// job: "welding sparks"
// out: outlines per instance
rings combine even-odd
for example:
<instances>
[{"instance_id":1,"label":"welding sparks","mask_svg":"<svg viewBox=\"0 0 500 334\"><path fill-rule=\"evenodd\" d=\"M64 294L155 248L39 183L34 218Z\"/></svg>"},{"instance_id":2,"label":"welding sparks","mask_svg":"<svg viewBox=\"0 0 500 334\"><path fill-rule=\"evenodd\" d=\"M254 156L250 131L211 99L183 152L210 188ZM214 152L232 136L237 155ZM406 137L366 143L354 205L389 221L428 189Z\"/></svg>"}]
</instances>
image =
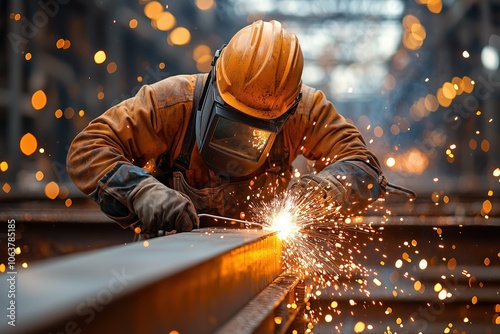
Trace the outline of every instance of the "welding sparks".
<instances>
[{"instance_id":1,"label":"welding sparks","mask_svg":"<svg viewBox=\"0 0 500 334\"><path fill-rule=\"evenodd\" d=\"M353 232L361 231L366 233L371 229L367 227L354 224L346 224L344 218L339 214L339 208L335 202L325 200L321 188L312 186L305 195L296 193L292 190L267 202L261 202L251 207L255 220L261 222L264 230L275 231L283 243L283 261L284 269L303 278L310 278L319 287L331 286L336 284L341 275L349 280L354 274L366 276L367 269L355 260L354 254L359 253L359 245L352 240L356 238Z\"/></svg>"}]
</instances>

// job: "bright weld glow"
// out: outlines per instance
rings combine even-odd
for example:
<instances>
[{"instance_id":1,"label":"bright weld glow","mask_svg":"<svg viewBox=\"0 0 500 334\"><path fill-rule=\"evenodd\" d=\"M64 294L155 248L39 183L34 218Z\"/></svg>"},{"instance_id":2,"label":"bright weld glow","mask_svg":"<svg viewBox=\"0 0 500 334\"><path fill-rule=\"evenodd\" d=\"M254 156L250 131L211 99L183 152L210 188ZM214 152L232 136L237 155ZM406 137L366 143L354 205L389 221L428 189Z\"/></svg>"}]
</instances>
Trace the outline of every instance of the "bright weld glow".
<instances>
[{"instance_id":1,"label":"bright weld glow","mask_svg":"<svg viewBox=\"0 0 500 334\"><path fill-rule=\"evenodd\" d=\"M371 270L364 267L352 254L361 254L361 250L364 246L358 243L356 239L356 233L375 233L370 227L353 221L350 225L345 223L346 217L342 217L339 213L339 208L330 200L325 200L323 191L316 184L306 185L307 190L299 195L289 191L268 201L255 202L251 207L254 221L260 222L265 230L276 231L283 244L282 264L285 271L303 278L310 278L316 287L324 287L336 285L340 276L348 280L356 280L361 286L361 290L369 294L368 290L363 287L369 283L367 277L371 274ZM347 285L342 286L347 289Z\"/></svg>"},{"instance_id":2,"label":"bright weld glow","mask_svg":"<svg viewBox=\"0 0 500 334\"><path fill-rule=\"evenodd\" d=\"M365 238L357 238L362 234L366 234L370 240L383 241L375 234L384 229L373 229L372 222L356 216L343 216L335 201L315 181L308 184L299 184L299 192L293 188L283 194L261 200L258 196L253 197L255 201L250 204L249 219L266 230L274 232L281 241L281 262L283 271L308 281L309 298L328 298L324 293L335 297L358 291L370 298L370 285L382 287L383 283L373 269L364 266L365 260L373 255L372 249L367 253ZM312 331L314 324L321 320L327 322L335 320L335 315L340 313L338 304L334 299L329 306L329 310L319 310L306 306L304 317L310 321L308 327ZM361 332L374 329L371 325L367 326L363 323L357 323L357 329ZM348 305L355 306L358 302L351 298ZM377 203L373 208L382 209L382 204Z\"/></svg>"},{"instance_id":3,"label":"bright weld glow","mask_svg":"<svg viewBox=\"0 0 500 334\"><path fill-rule=\"evenodd\" d=\"M292 215L289 211L282 211L277 213L272 219L269 226L264 228L268 230L276 231L278 236L282 240L286 240L295 237L297 233L299 233L300 228L295 222Z\"/></svg>"}]
</instances>

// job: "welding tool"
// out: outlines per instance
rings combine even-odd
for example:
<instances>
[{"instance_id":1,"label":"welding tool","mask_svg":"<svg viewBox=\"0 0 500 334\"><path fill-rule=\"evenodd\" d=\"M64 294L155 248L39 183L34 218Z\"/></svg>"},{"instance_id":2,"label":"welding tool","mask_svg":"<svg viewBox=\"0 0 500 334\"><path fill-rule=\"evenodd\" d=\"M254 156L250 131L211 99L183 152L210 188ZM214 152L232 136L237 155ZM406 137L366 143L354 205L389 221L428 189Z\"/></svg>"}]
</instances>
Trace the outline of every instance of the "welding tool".
<instances>
[{"instance_id":1,"label":"welding tool","mask_svg":"<svg viewBox=\"0 0 500 334\"><path fill-rule=\"evenodd\" d=\"M239 219L236 219L228 217L215 215L211 214L202 213L197 215L200 218L205 217L212 218L217 220L218 219L226 221L232 221L245 224L254 226L254 225L262 227L262 224L257 222L253 222Z\"/></svg>"},{"instance_id":2,"label":"welding tool","mask_svg":"<svg viewBox=\"0 0 500 334\"><path fill-rule=\"evenodd\" d=\"M200 218L204 217L211 218L217 220L232 221L245 224L245 225L254 226L258 226L263 227L262 223L248 221L239 219L236 219L228 217L215 215L211 214L202 213L197 215L199 219ZM171 231L159 230L159 231L155 233L151 233L146 238L144 234L136 234L134 240L134 241L138 241L143 240L154 237L160 237L166 235L171 235L176 233L176 231L175 230Z\"/></svg>"}]
</instances>

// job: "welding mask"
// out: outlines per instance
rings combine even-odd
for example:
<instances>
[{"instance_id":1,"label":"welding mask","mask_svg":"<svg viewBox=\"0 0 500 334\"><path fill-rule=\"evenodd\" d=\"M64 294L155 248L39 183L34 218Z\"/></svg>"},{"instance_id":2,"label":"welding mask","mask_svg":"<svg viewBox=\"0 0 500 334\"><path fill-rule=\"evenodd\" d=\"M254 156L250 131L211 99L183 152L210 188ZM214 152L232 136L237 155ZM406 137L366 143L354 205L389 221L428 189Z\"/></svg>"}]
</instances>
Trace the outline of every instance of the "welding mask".
<instances>
[{"instance_id":1,"label":"welding mask","mask_svg":"<svg viewBox=\"0 0 500 334\"><path fill-rule=\"evenodd\" d=\"M295 111L301 98L301 77L303 65L302 54L295 35L287 33L277 21L268 22L258 21L236 33L228 44L217 51L212 62L212 67L205 84L196 118L196 138L201 157L210 169L220 175L226 175L232 178L239 178L248 176L263 166L276 136L281 130L284 124Z\"/></svg>"},{"instance_id":2,"label":"welding mask","mask_svg":"<svg viewBox=\"0 0 500 334\"><path fill-rule=\"evenodd\" d=\"M262 119L250 116L243 113L224 102L219 93L215 81L216 71L214 66L208 77L202 97L202 102L196 116L196 138L201 157L210 169L217 173L225 173L231 177L243 177L249 175L263 165L276 136L287 120L295 111L301 98L301 94L298 95L295 102L289 110L282 115L274 119Z\"/></svg>"}]
</instances>

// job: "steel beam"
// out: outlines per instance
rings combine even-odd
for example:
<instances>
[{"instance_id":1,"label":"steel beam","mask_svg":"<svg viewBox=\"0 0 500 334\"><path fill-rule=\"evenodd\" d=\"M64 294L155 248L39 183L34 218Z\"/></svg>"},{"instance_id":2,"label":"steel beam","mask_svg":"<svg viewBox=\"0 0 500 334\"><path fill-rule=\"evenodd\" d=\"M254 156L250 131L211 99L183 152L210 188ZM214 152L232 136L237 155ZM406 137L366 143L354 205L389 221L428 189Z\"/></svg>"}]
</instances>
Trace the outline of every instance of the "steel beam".
<instances>
[{"instance_id":1,"label":"steel beam","mask_svg":"<svg viewBox=\"0 0 500 334\"><path fill-rule=\"evenodd\" d=\"M291 328L296 318L303 314L305 303L307 299L305 292L304 282L293 276L283 275L279 277L264 290L246 305L242 310L223 326L217 330L216 334L231 334L272 333L276 334L289 332L295 328ZM301 333L305 331L305 327L297 332Z\"/></svg>"},{"instance_id":2,"label":"steel beam","mask_svg":"<svg viewBox=\"0 0 500 334\"><path fill-rule=\"evenodd\" d=\"M0 290L3 296L0 300L0 309L6 310L11 300L15 301L15 327L9 326L4 319L0 324L0 332L19 333L66 333L107 332L134 333L212 333L227 322L281 274L281 243L274 234L249 230L202 229L196 231L125 245L37 262L25 270L18 269L15 275L6 270L0 281ZM14 276L15 298L5 298L8 290L13 287L7 279Z\"/></svg>"},{"instance_id":3,"label":"steel beam","mask_svg":"<svg viewBox=\"0 0 500 334\"><path fill-rule=\"evenodd\" d=\"M21 154L19 150L19 142L21 135L22 118L20 101L22 97L22 75L23 77L22 63L23 59L21 53L23 50L16 49L20 46L5 42L8 53L8 64L7 68L8 74L9 93L8 100L7 147L6 151L11 170L7 172L8 181L14 181L16 177L14 172L20 169ZM14 20L9 20L8 25L9 32L14 35L9 35L9 41L11 37L18 39L22 38L20 32L20 25ZM18 13L24 17L24 12L22 2L15 1L10 3L9 9L10 13Z\"/></svg>"}]
</instances>

